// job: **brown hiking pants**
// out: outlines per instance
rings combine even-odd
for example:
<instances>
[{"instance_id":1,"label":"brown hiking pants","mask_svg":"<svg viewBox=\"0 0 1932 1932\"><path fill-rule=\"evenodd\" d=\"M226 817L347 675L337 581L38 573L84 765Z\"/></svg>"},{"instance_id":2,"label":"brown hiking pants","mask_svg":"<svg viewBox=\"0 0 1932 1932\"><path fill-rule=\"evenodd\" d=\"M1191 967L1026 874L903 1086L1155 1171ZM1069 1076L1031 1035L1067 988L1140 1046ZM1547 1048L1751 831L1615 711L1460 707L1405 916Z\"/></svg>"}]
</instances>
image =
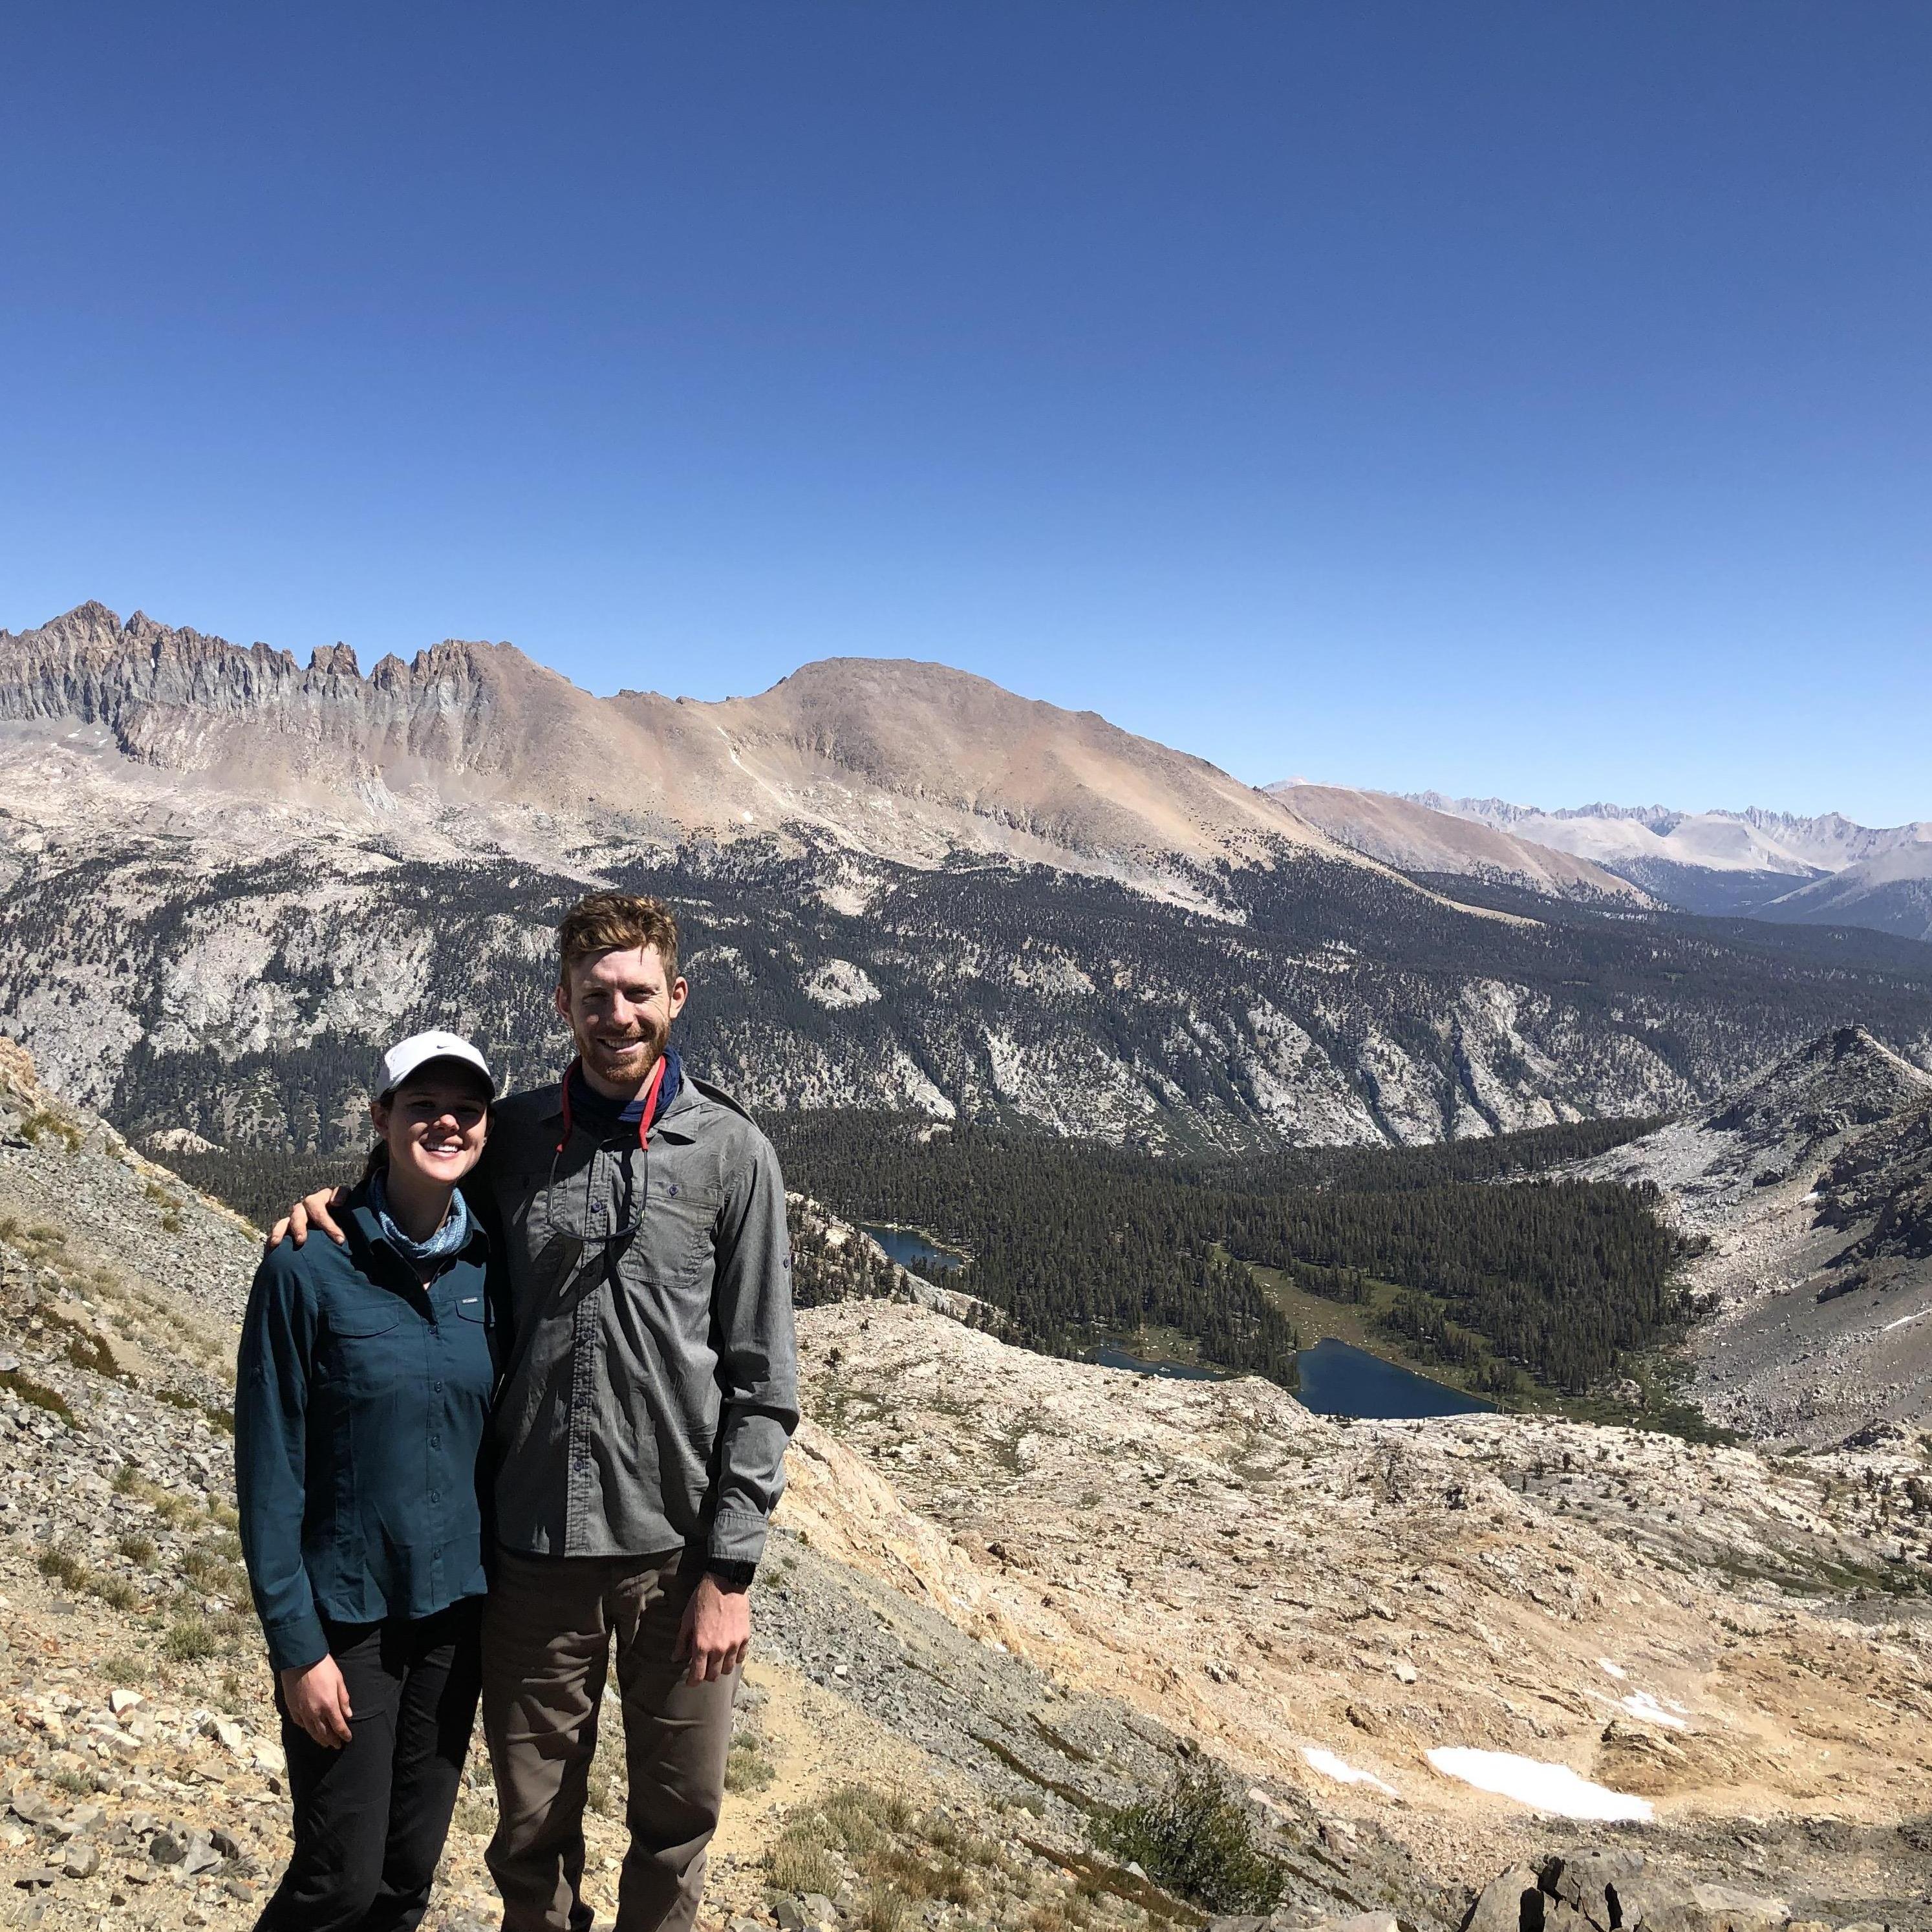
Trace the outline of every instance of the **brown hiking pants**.
<instances>
[{"instance_id":1,"label":"brown hiking pants","mask_svg":"<svg viewBox=\"0 0 1932 1932\"><path fill-rule=\"evenodd\" d=\"M689 1932L698 1908L709 1843L718 1821L739 1672L693 1687L674 1658L684 1610L700 1574L682 1551L642 1558L561 1558L499 1552L483 1627L483 1718L499 1804L499 1825L486 1858L504 1902L503 1932L584 1932L593 1916L580 1895L585 1854L583 1816L612 1638L625 1726L629 1847L621 1870L616 1932Z\"/></svg>"}]
</instances>

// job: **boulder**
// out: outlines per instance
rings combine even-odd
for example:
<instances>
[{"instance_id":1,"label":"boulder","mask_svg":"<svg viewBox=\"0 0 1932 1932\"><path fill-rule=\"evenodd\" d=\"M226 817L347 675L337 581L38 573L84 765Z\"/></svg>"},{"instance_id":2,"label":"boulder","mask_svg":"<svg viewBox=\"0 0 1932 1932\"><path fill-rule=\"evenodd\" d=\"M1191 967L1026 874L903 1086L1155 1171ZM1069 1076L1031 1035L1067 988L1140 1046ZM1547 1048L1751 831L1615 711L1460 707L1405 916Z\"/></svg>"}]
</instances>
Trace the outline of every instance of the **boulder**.
<instances>
[{"instance_id":1,"label":"boulder","mask_svg":"<svg viewBox=\"0 0 1932 1932\"><path fill-rule=\"evenodd\" d=\"M1541 1932L1545 1906L1537 1873L1528 1865L1519 1864L1510 1867L1489 1882L1479 1895L1462 1924L1460 1932Z\"/></svg>"},{"instance_id":2,"label":"boulder","mask_svg":"<svg viewBox=\"0 0 1932 1932\"><path fill-rule=\"evenodd\" d=\"M1633 1916L1624 1896L1630 1880L1646 1868L1644 1853L1632 1849L1582 1848L1553 1858L1545 1864L1540 1876L1541 1891L1580 1916L1597 1932L1616 1932L1632 1922Z\"/></svg>"},{"instance_id":3,"label":"boulder","mask_svg":"<svg viewBox=\"0 0 1932 1932\"><path fill-rule=\"evenodd\" d=\"M1538 1870L1519 1864L1500 1874L1486 1886L1463 1922L1462 1932L1796 1932L1786 1901L1720 1884L1701 1882L1669 1871L1634 1847L1583 1846L1551 1856Z\"/></svg>"},{"instance_id":4,"label":"boulder","mask_svg":"<svg viewBox=\"0 0 1932 1932\"><path fill-rule=\"evenodd\" d=\"M1624 1903L1624 1925L1646 1932L1784 1932L1791 1918L1788 1906L1782 1900L1751 1894L1724 1885L1685 1880L1657 1873L1654 1868L1630 1880L1618 1895Z\"/></svg>"},{"instance_id":5,"label":"boulder","mask_svg":"<svg viewBox=\"0 0 1932 1932\"><path fill-rule=\"evenodd\" d=\"M180 1862L184 1874L192 1876L212 1869L222 1863L222 1856L206 1836L197 1832L189 1839Z\"/></svg>"}]
</instances>

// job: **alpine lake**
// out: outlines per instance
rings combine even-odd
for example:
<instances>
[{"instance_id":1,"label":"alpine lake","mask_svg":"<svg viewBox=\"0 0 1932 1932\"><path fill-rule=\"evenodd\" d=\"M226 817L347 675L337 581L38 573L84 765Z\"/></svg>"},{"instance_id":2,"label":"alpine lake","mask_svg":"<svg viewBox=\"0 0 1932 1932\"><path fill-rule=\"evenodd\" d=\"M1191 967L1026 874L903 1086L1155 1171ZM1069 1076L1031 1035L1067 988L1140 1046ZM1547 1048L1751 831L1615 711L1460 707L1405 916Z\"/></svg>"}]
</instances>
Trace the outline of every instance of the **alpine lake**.
<instances>
[{"instance_id":1,"label":"alpine lake","mask_svg":"<svg viewBox=\"0 0 1932 1932\"><path fill-rule=\"evenodd\" d=\"M1367 1419L1403 1419L1486 1412L1494 1406L1453 1386L1394 1363L1336 1334L1323 1334L1298 1352L1297 1400L1314 1413ZM928 1273L949 1273L964 1265L966 1256L937 1244L922 1230L885 1223L861 1223L862 1228L898 1265ZM1085 1351L1082 1360L1122 1371L1184 1379L1224 1379L1227 1371L1163 1354L1139 1354L1119 1342L1105 1342Z\"/></svg>"},{"instance_id":2,"label":"alpine lake","mask_svg":"<svg viewBox=\"0 0 1932 1932\"><path fill-rule=\"evenodd\" d=\"M1293 1392L1298 1402L1314 1413L1363 1419L1408 1419L1490 1411L1492 1404L1331 1336L1321 1339L1296 1355L1298 1385ZM1228 1372L1199 1363L1138 1355L1109 1342L1086 1351L1082 1358L1093 1364L1144 1374L1185 1379L1226 1380Z\"/></svg>"},{"instance_id":3,"label":"alpine lake","mask_svg":"<svg viewBox=\"0 0 1932 1932\"><path fill-rule=\"evenodd\" d=\"M950 1272L965 1265L966 1256L959 1252L937 1245L922 1231L892 1224L861 1223L861 1231L878 1244L895 1264L904 1268Z\"/></svg>"}]
</instances>

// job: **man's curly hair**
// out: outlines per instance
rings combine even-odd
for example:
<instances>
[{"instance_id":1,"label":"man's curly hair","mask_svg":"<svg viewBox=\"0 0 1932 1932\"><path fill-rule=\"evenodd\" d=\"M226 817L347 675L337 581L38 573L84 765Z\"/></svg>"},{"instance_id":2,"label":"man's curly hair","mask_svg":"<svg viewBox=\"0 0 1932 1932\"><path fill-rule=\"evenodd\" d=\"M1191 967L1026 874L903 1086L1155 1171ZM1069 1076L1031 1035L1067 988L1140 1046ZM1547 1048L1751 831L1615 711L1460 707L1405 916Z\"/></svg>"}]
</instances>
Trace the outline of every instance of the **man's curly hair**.
<instances>
[{"instance_id":1,"label":"man's curly hair","mask_svg":"<svg viewBox=\"0 0 1932 1932\"><path fill-rule=\"evenodd\" d=\"M668 981L676 979L680 931L670 907L654 898L601 891L586 896L570 909L559 926L559 984L568 991L573 966L611 950L631 951L654 946L660 954Z\"/></svg>"}]
</instances>

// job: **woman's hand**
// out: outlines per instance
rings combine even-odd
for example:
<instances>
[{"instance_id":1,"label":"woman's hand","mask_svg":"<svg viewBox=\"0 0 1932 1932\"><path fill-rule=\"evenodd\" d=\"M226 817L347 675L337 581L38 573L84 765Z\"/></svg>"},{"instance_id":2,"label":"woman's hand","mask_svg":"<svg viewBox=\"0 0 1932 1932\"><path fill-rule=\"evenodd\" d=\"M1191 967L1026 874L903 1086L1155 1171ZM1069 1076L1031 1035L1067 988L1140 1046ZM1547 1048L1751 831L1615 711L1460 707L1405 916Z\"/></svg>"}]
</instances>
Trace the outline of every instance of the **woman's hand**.
<instances>
[{"instance_id":1,"label":"woman's hand","mask_svg":"<svg viewBox=\"0 0 1932 1932\"><path fill-rule=\"evenodd\" d=\"M312 1666L283 1670L280 1678L284 1700L292 1718L304 1732L326 1748L340 1748L352 1742L350 1721L353 1715L345 1682L333 1657L326 1654Z\"/></svg>"}]
</instances>

